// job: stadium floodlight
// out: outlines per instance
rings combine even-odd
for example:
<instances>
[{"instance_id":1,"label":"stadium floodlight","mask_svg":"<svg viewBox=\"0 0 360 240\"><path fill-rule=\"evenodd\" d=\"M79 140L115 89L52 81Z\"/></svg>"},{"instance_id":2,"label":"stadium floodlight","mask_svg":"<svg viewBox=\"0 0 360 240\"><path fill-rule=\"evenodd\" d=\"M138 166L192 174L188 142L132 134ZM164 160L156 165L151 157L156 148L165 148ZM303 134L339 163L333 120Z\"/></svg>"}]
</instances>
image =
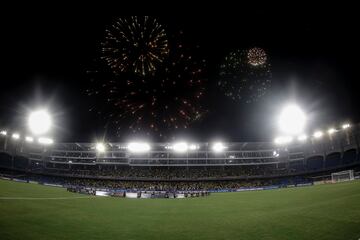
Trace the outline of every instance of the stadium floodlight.
<instances>
[{"instance_id":1,"label":"stadium floodlight","mask_svg":"<svg viewBox=\"0 0 360 240\"><path fill-rule=\"evenodd\" d=\"M34 141L33 137L27 136L25 138L26 143L27 142L33 142Z\"/></svg>"},{"instance_id":2,"label":"stadium floodlight","mask_svg":"<svg viewBox=\"0 0 360 240\"><path fill-rule=\"evenodd\" d=\"M321 138L323 135L324 134L320 131L317 131L312 135L316 138Z\"/></svg>"},{"instance_id":3,"label":"stadium floodlight","mask_svg":"<svg viewBox=\"0 0 360 240\"><path fill-rule=\"evenodd\" d=\"M186 152L188 149L188 144L185 142L180 142L173 144L173 150L177 152Z\"/></svg>"},{"instance_id":4,"label":"stadium floodlight","mask_svg":"<svg viewBox=\"0 0 360 240\"><path fill-rule=\"evenodd\" d=\"M104 144L99 142L98 144L97 142L95 147L97 151L101 153L104 152L105 152L106 149Z\"/></svg>"},{"instance_id":5,"label":"stadium floodlight","mask_svg":"<svg viewBox=\"0 0 360 240\"><path fill-rule=\"evenodd\" d=\"M289 136L281 136L283 137L278 137L275 139L275 143L278 144L287 144L292 142L293 138Z\"/></svg>"},{"instance_id":6,"label":"stadium floodlight","mask_svg":"<svg viewBox=\"0 0 360 240\"><path fill-rule=\"evenodd\" d=\"M342 128L345 129L350 128L350 124L348 123L346 123L342 125Z\"/></svg>"},{"instance_id":7,"label":"stadium floodlight","mask_svg":"<svg viewBox=\"0 0 360 240\"><path fill-rule=\"evenodd\" d=\"M282 142L282 138L280 137L276 137L278 138L275 138L274 142L277 144L281 144Z\"/></svg>"},{"instance_id":8,"label":"stadium floodlight","mask_svg":"<svg viewBox=\"0 0 360 240\"><path fill-rule=\"evenodd\" d=\"M42 137L38 139L38 142L41 144L48 145L53 144L53 140L49 138Z\"/></svg>"},{"instance_id":9,"label":"stadium floodlight","mask_svg":"<svg viewBox=\"0 0 360 240\"><path fill-rule=\"evenodd\" d=\"M130 152L137 153L141 153L148 152L150 149L150 145L148 143L142 142L132 142L128 144L127 148Z\"/></svg>"},{"instance_id":10,"label":"stadium floodlight","mask_svg":"<svg viewBox=\"0 0 360 240\"><path fill-rule=\"evenodd\" d=\"M52 124L51 118L49 114L46 110L39 110L32 112L29 117L28 122L29 127L32 133L36 135L40 135L44 134L48 132Z\"/></svg>"},{"instance_id":11,"label":"stadium floodlight","mask_svg":"<svg viewBox=\"0 0 360 240\"><path fill-rule=\"evenodd\" d=\"M195 144L191 144L189 147L190 150L195 150L199 149L199 146Z\"/></svg>"},{"instance_id":12,"label":"stadium floodlight","mask_svg":"<svg viewBox=\"0 0 360 240\"><path fill-rule=\"evenodd\" d=\"M276 151L274 151L273 154L274 157L279 157L279 153Z\"/></svg>"},{"instance_id":13,"label":"stadium floodlight","mask_svg":"<svg viewBox=\"0 0 360 240\"><path fill-rule=\"evenodd\" d=\"M307 136L304 134L303 133L302 135L298 136L297 140L298 138L298 141L303 141L307 140Z\"/></svg>"},{"instance_id":14,"label":"stadium floodlight","mask_svg":"<svg viewBox=\"0 0 360 240\"><path fill-rule=\"evenodd\" d=\"M279 129L286 134L291 135L298 134L302 132L303 132L305 125L306 121L306 117L303 111L297 106L293 104L292 104L285 107L280 114L278 123L279 125Z\"/></svg>"},{"instance_id":15,"label":"stadium floodlight","mask_svg":"<svg viewBox=\"0 0 360 240\"><path fill-rule=\"evenodd\" d=\"M327 131L329 135L330 135L336 132L336 129L332 128L331 128Z\"/></svg>"},{"instance_id":16,"label":"stadium floodlight","mask_svg":"<svg viewBox=\"0 0 360 240\"><path fill-rule=\"evenodd\" d=\"M4 130L0 131L0 133L1 135L6 136L7 135L7 131Z\"/></svg>"},{"instance_id":17,"label":"stadium floodlight","mask_svg":"<svg viewBox=\"0 0 360 240\"><path fill-rule=\"evenodd\" d=\"M16 140L17 140L21 137L20 136L18 133L14 133L13 135L12 133L12 138Z\"/></svg>"},{"instance_id":18,"label":"stadium floodlight","mask_svg":"<svg viewBox=\"0 0 360 240\"><path fill-rule=\"evenodd\" d=\"M212 150L215 152L221 152L226 148L223 143L219 142L217 142L212 145Z\"/></svg>"}]
</instances>

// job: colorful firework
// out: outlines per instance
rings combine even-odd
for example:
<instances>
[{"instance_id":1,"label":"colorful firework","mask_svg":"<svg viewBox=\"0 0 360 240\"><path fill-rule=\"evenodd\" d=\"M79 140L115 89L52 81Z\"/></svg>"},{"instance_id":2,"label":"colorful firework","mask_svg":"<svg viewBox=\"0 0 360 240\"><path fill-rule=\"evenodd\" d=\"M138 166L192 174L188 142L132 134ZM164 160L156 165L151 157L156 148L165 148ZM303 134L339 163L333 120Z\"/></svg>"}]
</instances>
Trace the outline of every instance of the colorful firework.
<instances>
[{"instance_id":1,"label":"colorful firework","mask_svg":"<svg viewBox=\"0 0 360 240\"><path fill-rule=\"evenodd\" d=\"M175 37L172 37L171 48L165 62L164 60L151 74L141 75L127 72L114 74L112 71L104 71L107 67L101 67L97 62L95 71L89 71L92 83L90 87L87 91L88 95L93 97L94 101L94 106L90 110L95 111L104 118L111 121L118 132L137 132L150 134L157 132L159 136L164 136L168 130L181 129L187 129L191 123L199 119L204 115L205 111L201 104L205 90L205 86L204 69L206 65L206 61L201 59L197 61L186 47L180 41L182 32Z\"/></svg>"},{"instance_id":2,"label":"colorful firework","mask_svg":"<svg viewBox=\"0 0 360 240\"><path fill-rule=\"evenodd\" d=\"M256 47L249 49L247 55L248 63L254 66L257 66L265 64L267 60L267 56L266 52L263 49Z\"/></svg>"},{"instance_id":3,"label":"colorful firework","mask_svg":"<svg viewBox=\"0 0 360 240\"><path fill-rule=\"evenodd\" d=\"M106 30L105 39L102 43L102 50L103 58L115 73L124 72L132 72L144 76L155 71L158 65L162 63L167 57L169 52L168 41L165 30L156 18L147 16L143 17L134 16L119 18L115 23Z\"/></svg>"},{"instance_id":4,"label":"colorful firework","mask_svg":"<svg viewBox=\"0 0 360 240\"><path fill-rule=\"evenodd\" d=\"M255 102L265 95L271 84L271 71L265 51L259 48L252 48L248 50L239 50L231 52L227 57L226 55L224 62L220 65L220 69L218 85L227 97L229 97L234 100L240 100L246 103Z\"/></svg>"}]
</instances>

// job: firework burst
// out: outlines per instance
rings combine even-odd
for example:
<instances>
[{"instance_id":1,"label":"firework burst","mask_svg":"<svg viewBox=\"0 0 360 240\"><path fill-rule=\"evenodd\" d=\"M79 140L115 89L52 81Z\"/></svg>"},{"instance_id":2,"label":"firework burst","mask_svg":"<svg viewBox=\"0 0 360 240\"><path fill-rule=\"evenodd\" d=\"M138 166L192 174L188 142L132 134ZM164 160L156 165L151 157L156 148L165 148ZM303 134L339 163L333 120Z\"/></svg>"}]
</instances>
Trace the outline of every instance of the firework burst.
<instances>
[{"instance_id":1,"label":"firework burst","mask_svg":"<svg viewBox=\"0 0 360 240\"><path fill-rule=\"evenodd\" d=\"M257 66L265 64L267 60L267 56L266 52L262 49L257 47L255 47L248 50L247 55L248 63L254 66Z\"/></svg>"},{"instance_id":2,"label":"firework burst","mask_svg":"<svg viewBox=\"0 0 360 240\"><path fill-rule=\"evenodd\" d=\"M264 50L257 48L253 48L246 50L238 50L232 52L226 56L224 62L220 65L220 69L218 85L227 97L229 97L234 100L241 100L247 103L255 102L265 95L271 84L271 72L270 65L268 62L268 58Z\"/></svg>"},{"instance_id":3,"label":"firework burst","mask_svg":"<svg viewBox=\"0 0 360 240\"><path fill-rule=\"evenodd\" d=\"M102 57L115 73L125 72L129 72L144 76L154 72L161 63L165 60L169 53L168 40L164 28L155 18L147 16L143 17L134 16L130 17L124 17L120 18L106 30L105 39L102 43Z\"/></svg>"},{"instance_id":4,"label":"firework burst","mask_svg":"<svg viewBox=\"0 0 360 240\"><path fill-rule=\"evenodd\" d=\"M119 134L126 132L137 133L137 132L149 134L156 133L160 136L166 135L167 130L182 129L188 128L191 123L199 119L204 115L205 111L201 104L205 91L205 86L204 69L207 63L202 59L195 59L188 48L180 41L182 33L171 37L171 43L166 60L159 64L152 74L136 74L132 72L123 72L114 74L114 72L105 66L101 67L101 63L97 62L95 70L89 71L91 78L91 82L90 86L87 90L87 94L92 97L94 106L89 110L96 112L105 119L111 121Z\"/></svg>"}]
</instances>

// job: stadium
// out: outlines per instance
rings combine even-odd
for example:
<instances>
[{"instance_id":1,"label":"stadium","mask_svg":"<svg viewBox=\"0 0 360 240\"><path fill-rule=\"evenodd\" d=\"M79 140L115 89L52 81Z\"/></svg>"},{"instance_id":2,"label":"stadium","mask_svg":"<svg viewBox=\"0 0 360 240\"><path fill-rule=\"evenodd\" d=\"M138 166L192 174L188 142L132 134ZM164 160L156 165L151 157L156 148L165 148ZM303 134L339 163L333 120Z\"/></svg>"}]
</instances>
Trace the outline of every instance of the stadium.
<instances>
[{"instance_id":1,"label":"stadium","mask_svg":"<svg viewBox=\"0 0 360 240\"><path fill-rule=\"evenodd\" d=\"M16 56L21 62L13 60L4 65L8 86L0 90L0 239L246 239L285 240L322 239L327 240L360 239L360 116L357 109L358 97L357 74L353 48L343 51L352 44L340 44L333 38L335 30L340 35L344 30L330 24L323 29L316 22L298 23L285 30L274 23L268 27L261 19L239 20L237 15L216 19L207 16L200 20L196 17L114 16L84 16L80 19L78 13L65 19L52 16L45 22L40 15L22 21L24 31L29 32L21 38L9 31L9 51L3 56ZM333 52L331 57L323 52L329 52L325 41L330 41ZM24 48L16 45L15 38L24 39Z\"/></svg>"},{"instance_id":2,"label":"stadium","mask_svg":"<svg viewBox=\"0 0 360 240\"><path fill-rule=\"evenodd\" d=\"M212 191L235 191L255 188L306 185L316 182L335 181L330 173L344 171L344 178L351 176L345 170L352 169L357 169L359 162L358 152L359 130L357 125L344 125L343 129L331 131L320 138L294 140L292 143L262 142L227 143L218 142L212 143L189 143L185 142L169 143L156 143L152 144L143 142L117 143L67 143L39 144L3 135L1 139L2 160L0 165L6 169L22 172L26 180L35 180L51 184L62 184L66 177L70 185L76 185L77 181L86 187L106 188L114 184L112 188L125 191L139 190L146 191L154 190L175 191L207 190ZM353 172L350 179L354 179Z\"/></svg>"},{"instance_id":3,"label":"stadium","mask_svg":"<svg viewBox=\"0 0 360 240\"><path fill-rule=\"evenodd\" d=\"M216 208L221 205L220 209L224 217L230 217L237 221L243 221L244 214L249 214L250 222L259 220L252 216L260 206L262 217L275 218L275 222L286 219L290 222L290 226L280 226L288 228L289 234L305 239L316 231L320 237L340 239L346 234L351 237L357 234L356 212L351 212L354 207L358 206L358 181L350 181L359 178L359 126L346 124L341 129L328 131L327 135L314 134L313 138L308 139L300 138L291 143L287 142L199 143L149 143L141 142L119 143L52 143L48 141L36 143L2 131L1 146L1 200L9 200L18 208L16 202L23 204L24 209L40 208L35 215L42 221L47 221L47 214L41 213L43 208L52 211L59 205L71 209L76 206L77 214L88 216L88 211L95 215L84 222L78 229L86 228L89 234L100 234L98 238L109 237L114 233L127 238L137 238L136 231L124 232L111 226L108 233L104 233L98 228L88 228L87 224L97 223L104 227L110 227L95 220L99 216L108 218L114 221L125 221L123 226L128 230L126 221L135 222L149 238L165 237L169 232L165 231L153 232L154 223L163 224L178 238L190 238L194 232L204 231L202 227L193 229L186 223L188 216L201 215L192 217L192 224L204 224L218 230L206 231L205 238L218 235L219 221L214 225L202 217L214 219L213 214L220 214ZM330 216L339 217L335 223L331 220L322 220L327 227L321 229L315 228L308 233L303 230L303 225L314 225L320 220L311 212L320 210L331 211ZM253 238L250 226L242 222L247 228L239 231L236 223L219 224L228 230L228 234L243 234L248 238ZM50 236L59 237L53 228L56 221L52 220L46 230L31 237L41 238ZM298 221L299 226L282 214L274 213L274 207L281 203L286 215L306 218ZM271 230L265 227L256 234L283 237L282 233ZM183 228L174 229L165 220L171 218L174 225L180 224L190 231L189 235L183 232ZM81 233L69 230L64 234L65 238L82 238ZM69 219L61 213L57 224L65 228L67 219L71 222L77 219ZM7 238L15 239L15 231L2 219L2 224L9 227L10 231L5 231ZM234 211L236 203L244 205L236 215L223 212ZM134 199L129 202L118 198L153 198L139 202ZM348 222L348 217L343 215L344 210L346 214L353 214L355 222ZM140 223L142 217L148 217L152 223ZM15 220L10 212L8 217L4 215L3 219L10 221ZM174 202L182 198L188 198L189 202ZM328 227L336 227L336 237ZM119 216L113 216L112 211L126 211L118 212ZM351 209L346 208L344 204L351 204ZM86 198L93 195L101 199ZM2 208L3 214L10 210ZM20 231L27 234L26 227ZM105 208L108 204L114 208ZM303 215L302 211L311 211ZM316 220L306 219L312 217Z\"/></svg>"}]
</instances>

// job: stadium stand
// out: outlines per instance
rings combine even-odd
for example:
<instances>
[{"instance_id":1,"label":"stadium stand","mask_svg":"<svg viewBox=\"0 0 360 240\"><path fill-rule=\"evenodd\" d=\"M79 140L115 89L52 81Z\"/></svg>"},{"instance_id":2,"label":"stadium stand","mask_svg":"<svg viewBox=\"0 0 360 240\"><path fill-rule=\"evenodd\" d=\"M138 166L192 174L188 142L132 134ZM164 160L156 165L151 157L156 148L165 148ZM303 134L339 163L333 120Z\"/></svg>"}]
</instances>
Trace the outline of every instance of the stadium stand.
<instances>
[{"instance_id":1,"label":"stadium stand","mask_svg":"<svg viewBox=\"0 0 360 240\"><path fill-rule=\"evenodd\" d=\"M331 172L349 169L356 169L360 166L359 155L359 126L353 126L351 130L344 132L337 132L335 136L303 142L295 142L288 145L280 145L270 142L263 142L223 143L225 147L222 151L213 151L210 143L199 143L192 149L182 152L174 152L171 143L155 143L151 145L151 150L143 153L136 153L129 151L125 143L105 143L106 151L102 152L96 151L96 143L57 143L47 146L27 143L23 141L15 141L2 136L0 140L0 161L1 173L11 177L20 177L27 181L46 182L71 186L122 189L163 190L231 190L245 187L276 186L284 186L310 183L319 176L329 176Z\"/></svg>"}]
</instances>

